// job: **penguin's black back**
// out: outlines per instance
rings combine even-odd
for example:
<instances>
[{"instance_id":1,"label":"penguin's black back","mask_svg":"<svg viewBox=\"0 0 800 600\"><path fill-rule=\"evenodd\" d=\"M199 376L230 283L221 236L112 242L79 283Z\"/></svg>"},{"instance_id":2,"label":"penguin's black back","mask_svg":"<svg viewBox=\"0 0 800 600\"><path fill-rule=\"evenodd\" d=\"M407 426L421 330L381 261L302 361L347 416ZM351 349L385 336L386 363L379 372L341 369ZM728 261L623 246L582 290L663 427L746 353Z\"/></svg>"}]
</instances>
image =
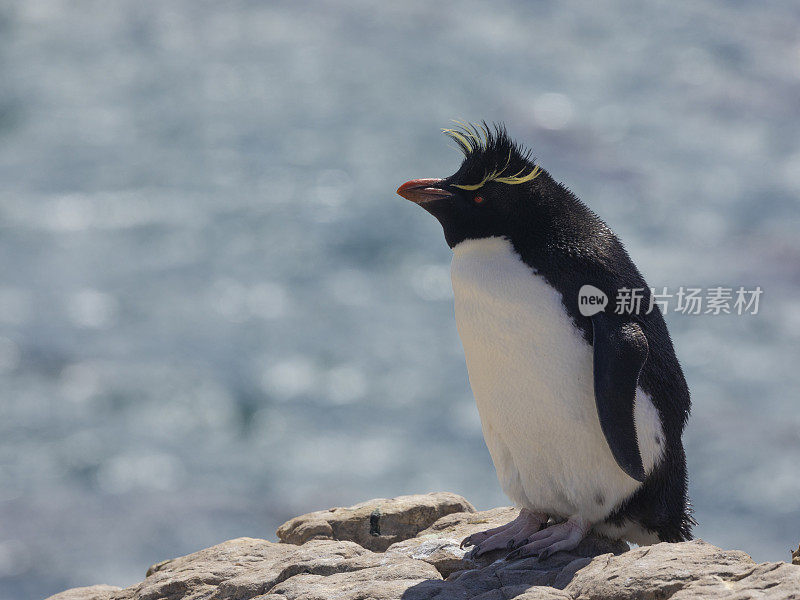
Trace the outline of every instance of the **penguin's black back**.
<instances>
[{"instance_id":1,"label":"penguin's black back","mask_svg":"<svg viewBox=\"0 0 800 600\"><path fill-rule=\"evenodd\" d=\"M580 314L578 302L580 287L589 284L601 290L610 298L606 311L614 311L618 290L624 288L642 290L641 309L639 313L624 316L640 325L648 341L649 353L639 377L639 387L649 395L662 421L664 452L662 460L648 476L638 491L613 512L607 521L618 526L629 518L656 533L661 541L679 541L691 539L693 520L687 493L686 460L681 438L690 410L690 394L662 313L657 307L647 314L651 294L650 289L618 238L603 221L566 188L552 179L545 170L530 189L535 196L537 222L535 227L520 226L509 238L522 259L560 293L564 307L588 344L593 344L593 327L591 318Z\"/></svg>"}]
</instances>

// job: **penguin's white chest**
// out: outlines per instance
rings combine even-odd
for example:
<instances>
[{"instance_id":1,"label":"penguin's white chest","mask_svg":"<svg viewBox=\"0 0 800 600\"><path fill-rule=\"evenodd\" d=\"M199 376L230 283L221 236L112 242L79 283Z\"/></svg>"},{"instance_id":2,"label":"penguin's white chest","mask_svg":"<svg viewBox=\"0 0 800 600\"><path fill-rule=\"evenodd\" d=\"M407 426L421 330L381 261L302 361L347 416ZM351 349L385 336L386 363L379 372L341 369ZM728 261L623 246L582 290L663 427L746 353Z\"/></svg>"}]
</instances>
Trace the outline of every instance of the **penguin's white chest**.
<instances>
[{"instance_id":1,"label":"penguin's white chest","mask_svg":"<svg viewBox=\"0 0 800 600\"><path fill-rule=\"evenodd\" d=\"M519 506L564 517L579 515L593 523L603 519L640 485L616 464L601 429L593 392L593 352L565 310L559 293L522 261L505 237L464 241L455 247L451 273L454 292L456 324L463 344L471 385L480 415L484 436L504 492ZM635 419L645 470L650 471L660 456L660 448L652 441L662 434L658 415L649 398L637 389Z\"/></svg>"}]
</instances>

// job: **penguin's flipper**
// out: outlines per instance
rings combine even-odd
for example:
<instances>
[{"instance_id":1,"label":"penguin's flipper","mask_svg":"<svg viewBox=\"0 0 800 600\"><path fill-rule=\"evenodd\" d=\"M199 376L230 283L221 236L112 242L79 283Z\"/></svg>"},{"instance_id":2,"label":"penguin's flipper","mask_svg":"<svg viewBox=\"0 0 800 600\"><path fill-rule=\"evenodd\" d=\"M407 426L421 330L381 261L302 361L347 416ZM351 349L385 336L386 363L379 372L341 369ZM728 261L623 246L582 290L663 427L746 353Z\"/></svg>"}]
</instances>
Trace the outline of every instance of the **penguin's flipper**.
<instances>
[{"instance_id":1,"label":"penguin's flipper","mask_svg":"<svg viewBox=\"0 0 800 600\"><path fill-rule=\"evenodd\" d=\"M637 323L625 319L623 315L612 315L601 312L593 315L594 393L601 427L613 455L620 467L631 477L639 481L644 481L645 473L638 443L634 420L634 406L639 374L648 356L648 342L641 328Z\"/></svg>"}]
</instances>

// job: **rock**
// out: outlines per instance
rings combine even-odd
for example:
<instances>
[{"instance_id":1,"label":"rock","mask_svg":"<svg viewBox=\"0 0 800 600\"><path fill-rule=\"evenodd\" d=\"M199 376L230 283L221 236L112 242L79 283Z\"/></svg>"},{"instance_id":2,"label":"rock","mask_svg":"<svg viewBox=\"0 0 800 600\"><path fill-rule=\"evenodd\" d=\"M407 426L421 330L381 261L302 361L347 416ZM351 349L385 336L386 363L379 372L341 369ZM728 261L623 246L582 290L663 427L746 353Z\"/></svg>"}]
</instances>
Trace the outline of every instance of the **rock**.
<instances>
[{"instance_id":1,"label":"rock","mask_svg":"<svg viewBox=\"0 0 800 600\"><path fill-rule=\"evenodd\" d=\"M324 598L335 589L342 598L356 597L360 590L375 588L375 598L392 597L378 595L378 589L404 590L426 580L441 577L434 567L425 562L401 558L387 563L383 554L372 552L351 541L312 540L301 546L240 537L195 553L159 564L142 583L106 596L101 600L184 600L206 598L245 600L268 594L277 595L284 600L302 595L306 598ZM351 596L341 592L349 585L352 589Z\"/></svg>"},{"instance_id":2,"label":"rock","mask_svg":"<svg viewBox=\"0 0 800 600\"><path fill-rule=\"evenodd\" d=\"M406 597L408 590L429 580L437 578L438 574L429 564L407 559L401 559L390 563L368 567L352 572L340 572L326 576L311 574L302 574L288 579L270 590L270 594L275 596L275 600L293 600L302 598L304 600L328 600L335 597L344 600L355 599L386 600Z\"/></svg>"},{"instance_id":3,"label":"rock","mask_svg":"<svg viewBox=\"0 0 800 600\"><path fill-rule=\"evenodd\" d=\"M800 546L798 546L798 550L792 552L792 564L796 565L800 565Z\"/></svg>"},{"instance_id":4,"label":"rock","mask_svg":"<svg viewBox=\"0 0 800 600\"><path fill-rule=\"evenodd\" d=\"M82 587L70 589L50 597L48 600L107 600L112 597L112 593L122 590L119 587L107 585L93 585L95 586Z\"/></svg>"},{"instance_id":5,"label":"rock","mask_svg":"<svg viewBox=\"0 0 800 600\"><path fill-rule=\"evenodd\" d=\"M573 596L594 600L609 598L645 600L668 598L714 598L773 598L777 599L800 598L800 567L781 562L756 564L745 552L724 550L700 540L681 543L662 543L633 550L619 556L598 557L585 567L579 570L565 589Z\"/></svg>"},{"instance_id":6,"label":"rock","mask_svg":"<svg viewBox=\"0 0 800 600\"><path fill-rule=\"evenodd\" d=\"M574 551L556 554L541 562L534 558L512 561L502 560L503 550L476 559L466 559L458 543L468 534L504 523L516 517L516 510L507 507L477 513L463 498L448 493L369 501L347 509L335 509L292 519L279 530L288 544L248 538L232 540L184 557L160 562L149 569L145 581L124 589L105 586L78 588L53 596L50 600L324 600L335 597L339 600L506 600L513 598L520 600L632 600L681 599L800 598L800 566L780 562L756 564L745 552L724 550L699 540L676 544L664 543L628 551L626 544L591 535ZM375 529L373 513L379 508L379 538L386 538L375 544L379 551L365 547L364 519ZM335 539L301 539L310 533Z\"/></svg>"},{"instance_id":7,"label":"rock","mask_svg":"<svg viewBox=\"0 0 800 600\"><path fill-rule=\"evenodd\" d=\"M345 508L334 508L295 517L278 528L277 535L282 542L300 545L311 539L349 540L375 551L384 551L392 544L415 536L442 517L457 512L475 513L474 507L460 495L441 492L432 494L403 496L392 499L375 499Z\"/></svg>"}]
</instances>

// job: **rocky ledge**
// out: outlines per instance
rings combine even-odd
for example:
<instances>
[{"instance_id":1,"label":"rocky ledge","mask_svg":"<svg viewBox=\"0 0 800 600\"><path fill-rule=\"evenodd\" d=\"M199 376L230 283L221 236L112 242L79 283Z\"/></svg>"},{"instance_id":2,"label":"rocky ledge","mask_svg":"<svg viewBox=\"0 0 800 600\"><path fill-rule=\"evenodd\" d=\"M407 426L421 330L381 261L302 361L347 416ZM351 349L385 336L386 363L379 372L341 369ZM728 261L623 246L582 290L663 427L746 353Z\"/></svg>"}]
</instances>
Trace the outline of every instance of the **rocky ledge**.
<instances>
[{"instance_id":1,"label":"rocky ledge","mask_svg":"<svg viewBox=\"0 0 800 600\"><path fill-rule=\"evenodd\" d=\"M249 538L231 540L193 554L152 565L142 582L124 589L104 585L72 589L53 596L49 600L198 600L202 599L261 600L472 599L476 600L595 599L631 600L705 598L721 599L766 598L800 598L800 566L782 562L757 564L743 551L724 550L699 540L682 543L666 543L630 550L626 544L597 537L588 538L573 552L556 554L541 562L531 558L505 562L501 550L472 561L458 545L466 535L508 522L516 515L512 507L478 512L462 497L448 492L373 500L350 507L315 512L292 519L277 529L278 542Z\"/></svg>"}]
</instances>

